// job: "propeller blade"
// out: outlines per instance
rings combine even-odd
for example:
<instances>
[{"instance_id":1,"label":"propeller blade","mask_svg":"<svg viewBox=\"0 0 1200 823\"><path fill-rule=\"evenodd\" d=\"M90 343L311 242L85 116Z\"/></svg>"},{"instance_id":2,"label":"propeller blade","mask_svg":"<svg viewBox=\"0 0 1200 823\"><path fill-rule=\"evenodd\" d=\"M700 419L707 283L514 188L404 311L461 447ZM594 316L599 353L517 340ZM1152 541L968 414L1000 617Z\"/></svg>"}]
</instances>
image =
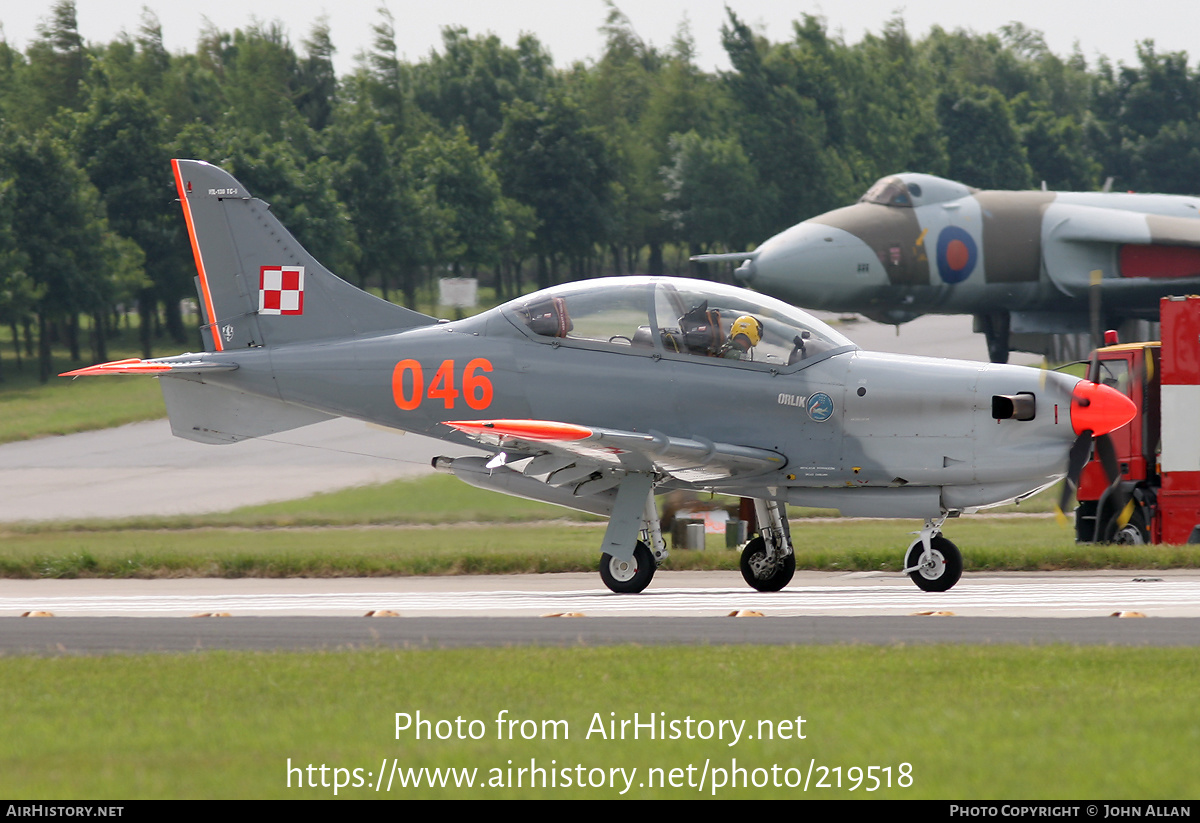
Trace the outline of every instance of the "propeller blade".
<instances>
[{"instance_id":1,"label":"propeller blade","mask_svg":"<svg viewBox=\"0 0 1200 823\"><path fill-rule=\"evenodd\" d=\"M1095 438L1097 454L1104 469L1106 478L1111 485L1120 480L1121 474L1114 443L1108 433Z\"/></svg>"},{"instance_id":2,"label":"propeller blade","mask_svg":"<svg viewBox=\"0 0 1200 823\"><path fill-rule=\"evenodd\" d=\"M1092 430L1085 430L1078 435L1072 446L1069 454L1068 471L1062 487L1062 493L1057 506L1057 517L1061 523L1065 521L1065 512L1077 488L1082 471L1090 456L1092 445Z\"/></svg>"},{"instance_id":3,"label":"propeller blade","mask_svg":"<svg viewBox=\"0 0 1200 823\"><path fill-rule=\"evenodd\" d=\"M1130 521L1136 508L1136 501L1131 497L1119 513L1117 521L1117 531L1124 529Z\"/></svg>"}]
</instances>

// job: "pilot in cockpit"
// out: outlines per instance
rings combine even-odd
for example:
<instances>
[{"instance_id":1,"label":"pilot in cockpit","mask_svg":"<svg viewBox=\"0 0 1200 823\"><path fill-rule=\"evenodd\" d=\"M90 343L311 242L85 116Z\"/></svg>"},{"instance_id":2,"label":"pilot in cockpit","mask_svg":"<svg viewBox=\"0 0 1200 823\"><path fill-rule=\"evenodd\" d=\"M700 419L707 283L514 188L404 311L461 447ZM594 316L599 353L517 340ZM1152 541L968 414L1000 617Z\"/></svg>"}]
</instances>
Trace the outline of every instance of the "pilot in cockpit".
<instances>
[{"instance_id":1,"label":"pilot in cockpit","mask_svg":"<svg viewBox=\"0 0 1200 823\"><path fill-rule=\"evenodd\" d=\"M764 328L762 322L751 315L741 315L733 323L725 341L717 352L716 356L728 359L743 360L752 360L754 349L762 339Z\"/></svg>"}]
</instances>

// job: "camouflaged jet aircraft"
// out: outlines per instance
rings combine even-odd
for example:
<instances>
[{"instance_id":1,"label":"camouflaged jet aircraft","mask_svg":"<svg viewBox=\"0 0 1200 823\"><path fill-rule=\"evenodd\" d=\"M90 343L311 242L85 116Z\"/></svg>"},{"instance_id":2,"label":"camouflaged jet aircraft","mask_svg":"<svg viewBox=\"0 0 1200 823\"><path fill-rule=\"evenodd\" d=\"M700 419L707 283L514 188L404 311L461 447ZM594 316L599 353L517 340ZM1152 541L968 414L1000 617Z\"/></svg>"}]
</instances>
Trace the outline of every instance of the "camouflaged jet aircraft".
<instances>
[{"instance_id":1,"label":"camouflaged jet aircraft","mask_svg":"<svg viewBox=\"0 0 1200 823\"><path fill-rule=\"evenodd\" d=\"M859 312L880 323L901 324L926 313L975 315L977 331L984 332L992 362L1007 362L1012 334L1089 333L1089 286L1096 271L1105 329L1127 319L1156 320L1160 297L1200 290L1200 197L1155 194L983 191L932 175L905 173L879 179L856 204L813 217L767 240L754 252L697 256L698 261L743 261L736 276L755 289L811 309Z\"/></svg>"},{"instance_id":2,"label":"camouflaged jet aircraft","mask_svg":"<svg viewBox=\"0 0 1200 823\"><path fill-rule=\"evenodd\" d=\"M334 276L300 246L268 209L228 173L200 161L172 162L198 272L205 352L147 360L122 360L66 373L70 375L139 374L159 377L174 434L203 443L227 444L344 416L440 438L453 444L486 446L492 456L439 457L434 464L473 485L609 516L600 565L601 578L615 592L643 590L666 555L654 495L678 488L754 498L759 529L740 557L743 576L758 591L779 591L791 578L796 564L786 513L788 504L837 508L847 515L924 519L924 525L904 555L904 570L923 590L943 592L959 580L961 553L941 532L947 517L1027 496L1064 476L1069 452L1085 455L1092 439L1130 420L1134 406L1116 390L1077 378L1020 367L863 352L832 328L799 309L749 291L692 280L635 277L603 278L541 290L464 320L443 321L385 302ZM1071 457L1076 478L1083 461Z\"/></svg>"}]
</instances>

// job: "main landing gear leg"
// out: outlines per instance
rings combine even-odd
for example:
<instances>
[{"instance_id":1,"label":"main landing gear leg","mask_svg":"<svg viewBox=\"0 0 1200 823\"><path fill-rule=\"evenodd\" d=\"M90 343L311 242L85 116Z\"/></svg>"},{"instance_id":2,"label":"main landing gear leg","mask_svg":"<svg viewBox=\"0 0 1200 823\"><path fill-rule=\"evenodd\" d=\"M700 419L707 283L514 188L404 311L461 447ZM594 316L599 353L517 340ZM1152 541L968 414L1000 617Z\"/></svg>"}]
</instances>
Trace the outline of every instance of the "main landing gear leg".
<instances>
[{"instance_id":1,"label":"main landing gear leg","mask_svg":"<svg viewBox=\"0 0 1200 823\"><path fill-rule=\"evenodd\" d=\"M667 555L653 498L654 478L647 474L629 473L620 483L605 535L599 575L610 590L620 593L639 593L649 585L659 562ZM639 533L642 539L634 539Z\"/></svg>"},{"instance_id":2,"label":"main landing gear leg","mask_svg":"<svg viewBox=\"0 0 1200 823\"><path fill-rule=\"evenodd\" d=\"M656 566L661 566L668 556L668 552L662 534L660 520L658 514L653 490L647 496L642 521L643 528L640 533L641 540L648 545L652 553Z\"/></svg>"},{"instance_id":3,"label":"main landing gear leg","mask_svg":"<svg viewBox=\"0 0 1200 823\"><path fill-rule=\"evenodd\" d=\"M930 592L944 592L953 587L960 579L963 566L962 557L957 547L940 533L948 514L944 512L938 519L926 519L925 527L918 532L919 538L911 544L906 553L903 573L907 574L920 589Z\"/></svg>"},{"instance_id":4,"label":"main landing gear leg","mask_svg":"<svg viewBox=\"0 0 1200 823\"><path fill-rule=\"evenodd\" d=\"M751 587L764 592L780 591L792 579L795 569L795 558L786 523L786 504L755 499L754 504L759 527L759 536L751 540L744 548L741 559L741 571L744 579Z\"/></svg>"},{"instance_id":5,"label":"main landing gear leg","mask_svg":"<svg viewBox=\"0 0 1200 823\"><path fill-rule=\"evenodd\" d=\"M994 363L1008 363L1010 351L1010 335L1011 319L1009 313L1004 311L987 314L976 315L976 329L984 333L990 360Z\"/></svg>"}]
</instances>

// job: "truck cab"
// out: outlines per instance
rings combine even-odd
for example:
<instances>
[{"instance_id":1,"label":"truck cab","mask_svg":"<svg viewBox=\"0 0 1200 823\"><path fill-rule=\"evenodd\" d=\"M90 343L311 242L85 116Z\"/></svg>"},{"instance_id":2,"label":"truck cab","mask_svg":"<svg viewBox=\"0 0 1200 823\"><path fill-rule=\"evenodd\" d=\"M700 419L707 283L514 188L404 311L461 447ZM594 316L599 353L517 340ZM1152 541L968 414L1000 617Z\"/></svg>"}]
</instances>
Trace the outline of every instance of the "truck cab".
<instances>
[{"instance_id":1,"label":"truck cab","mask_svg":"<svg viewBox=\"0 0 1200 823\"><path fill-rule=\"evenodd\" d=\"M1131 422L1110 433L1120 477L1110 483L1097 448L1083 470L1077 491L1076 538L1078 542L1179 544L1200 542L1200 296L1162 298L1160 305L1161 341L1106 346L1094 352L1088 377L1124 392L1134 403L1138 411Z\"/></svg>"}]
</instances>

